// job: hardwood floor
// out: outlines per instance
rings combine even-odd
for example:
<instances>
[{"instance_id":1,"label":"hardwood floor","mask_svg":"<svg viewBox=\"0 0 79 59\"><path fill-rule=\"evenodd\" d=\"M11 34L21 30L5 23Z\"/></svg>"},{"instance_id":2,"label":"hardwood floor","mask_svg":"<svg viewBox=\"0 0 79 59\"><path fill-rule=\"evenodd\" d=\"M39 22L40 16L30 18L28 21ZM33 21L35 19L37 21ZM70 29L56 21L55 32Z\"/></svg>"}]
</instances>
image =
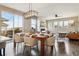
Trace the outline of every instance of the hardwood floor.
<instances>
[{"instance_id":1,"label":"hardwood floor","mask_svg":"<svg viewBox=\"0 0 79 59\"><path fill-rule=\"evenodd\" d=\"M61 38L55 41L56 54L55 55L55 50L53 50L53 52L52 56L79 56L79 41L76 41L70 40L66 38ZM8 56L29 56L29 47L26 47L26 49L24 53L23 52L23 45L22 43L22 48L21 50L21 46L19 46L18 51L17 53L14 52L13 47L13 42L11 41L12 42L7 42L6 46L6 50L5 55ZM36 47L37 46L33 47L31 52L32 56L39 56L39 55L38 51ZM49 53L51 49L50 48L49 46L48 48L48 52L47 50L47 46L45 50L46 51L45 55L48 56L46 55L50 56L52 54ZM39 48L40 48L40 47L39 46Z\"/></svg>"}]
</instances>

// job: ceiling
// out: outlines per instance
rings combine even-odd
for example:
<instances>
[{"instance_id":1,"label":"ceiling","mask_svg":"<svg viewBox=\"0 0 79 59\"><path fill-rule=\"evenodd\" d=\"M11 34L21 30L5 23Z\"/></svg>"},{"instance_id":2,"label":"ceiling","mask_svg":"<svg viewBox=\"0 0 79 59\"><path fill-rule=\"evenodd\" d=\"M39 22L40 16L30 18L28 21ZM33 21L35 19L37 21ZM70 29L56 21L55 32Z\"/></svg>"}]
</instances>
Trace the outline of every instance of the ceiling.
<instances>
[{"instance_id":1,"label":"ceiling","mask_svg":"<svg viewBox=\"0 0 79 59\"><path fill-rule=\"evenodd\" d=\"M35 10L39 12L39 15L47 18L48 17L52 17L50 16L54 17L55 15L56 14L61 17L66 16L72 16L79 15L79 4L77 3L33 3L31 4L32 6L32 10ZM11 8L13 8L19 10L23 12L25 12L29 10L29 3L0 3L2 5L7 6Z\"/></svg>"}]
</instances>

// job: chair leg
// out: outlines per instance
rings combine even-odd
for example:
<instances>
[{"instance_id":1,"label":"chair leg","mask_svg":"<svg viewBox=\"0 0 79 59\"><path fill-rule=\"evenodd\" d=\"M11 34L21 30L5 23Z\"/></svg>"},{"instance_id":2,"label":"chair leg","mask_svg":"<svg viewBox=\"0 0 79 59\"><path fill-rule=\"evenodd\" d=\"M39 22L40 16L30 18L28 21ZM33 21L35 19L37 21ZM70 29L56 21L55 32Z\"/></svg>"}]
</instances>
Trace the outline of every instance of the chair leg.
<instances>
[{"instance_id":1,"label":"chair leg","mask_svg":"<svg viewBox=\"0 0 79 59\"><path fill-rule=\"evenodd\" d=\"M47 46L47 52L48 50L47 55L48 57L49 55L49 46Z\"/></svg>"},{"instance_id":2,"label":"chair leg","mask_svg":"<svg viewBox=\"0 0 79 59\"><path fill-rule=\"evenodd\" d=\"M38 43L37 45L37 51L38 49Z\"/></svg>"},{"instance_id":3,"label":"chair leg","mask_svg":"<svg viewBox=\"0 0 79 59\"><path fill-rule=\"evenodd\" d=\"M37 51L38 49L38 40L37 42Z\"/></svg>"},{"instance_id":4,"label":"chair leg","mask_svg":"<svg viewBox=\"0 0 79 59\"><path fill-rule=\"evenodd\" d=\"M55 55L56 57L56 49L54 45Z\"/></svg>"},{"instance_id":5,"label":"chair leg","mask_svg":"<svg viewBox=\"0 0 79 59\"><path fill-rule=\"evenodd\" d=\"M3 48L3 56L5 56L5 48Z\"/></svg>"},{"instance_id":6,"label":"chair leg","mask_svg":"<svg viewBox=\"0 0 79 59\"><path fill-rule=\"evenodd\" d=\"M2 53L0 48L0 56L2 56Z\"/></svg>"},{"instance_id":7,"label":"chair leg","mask_svg":"<svg viewBox=\"0 0 79 59\"><path fill-rule=\"evenodd\" d=\"M17 43L17 51L16 51L18 55L18 51L19 43Z\"/></svg>"},{"instance_id":8,"label":"chair leg","mask_svg":"<svg viewBox=\"0 0 79 59\"><path fill-rule=\"evenodd\" d=\"M53 55L53 46L47 46L47 52L48 50L47 55L47 56L52 55ZM49 51L49 49L50 49L50 50Z\"/></svg>"},{"instance_id":9,"label":"chair leg","mask_svg":"<svg viewBox=\"0 0 79 59\"><path fill-rule=\"evenodd\" d=\"M22 46L22 42L21 45L21 50L23 53Z\"/></svg>"},{"instance_id":10,"label":"chair leg","mask_svg":"<svg viewBox=\"0 0 79 59\"><path fill-rule=\"evenodd\" d=\"M50 52L52 56L53 54L53 46L51 46L51 51Z\"/></svg>"},{"instance_id":11,"label":"chair leg","mask_svg":"<svg viewBox=\"0 0 79 59\"><path fill-rule=\"evenodd\" d=\"M25 54L26 46L24 46L23 52L23 56ZM29 54L31 57L31 46L29 46Z\"/></svg>"},{"instance_id":12,"label":"chair leg","mask_svg":"<svg viewBox=\"0 0 79 59\"><path fill-rule=\"evenodd\" d=\"M24 44L23 55L24 55L25 50L26 46Z\"/></svg>"},{"instance_id":13,"label":"chair leg","mask_svg":"<svg viewBox=\"0 0 79 59\"><path fill-rule=\"evenodd\" d=\"M31 45L30 47L30 57L31 55Z\"/></svg>"},{"instance_id":14,"label":"chair leg","mask_svg":"<svg viewBox=\"0 0 79 59\"><path fill-rule=\"evenodd\" d=\"M48 47L46 45L46 50L44 51L48 51ZM48 52L45 52L45 53L47 57Z\"/></svg>"}]
</instances>

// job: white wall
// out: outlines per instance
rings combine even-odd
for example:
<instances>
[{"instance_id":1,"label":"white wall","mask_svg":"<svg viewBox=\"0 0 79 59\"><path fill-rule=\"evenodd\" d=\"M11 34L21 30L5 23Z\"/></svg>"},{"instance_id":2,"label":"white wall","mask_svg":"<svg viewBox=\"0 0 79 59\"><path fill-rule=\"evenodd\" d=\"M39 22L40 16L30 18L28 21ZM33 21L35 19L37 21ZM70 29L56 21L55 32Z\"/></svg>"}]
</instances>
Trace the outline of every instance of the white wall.
<instances>
[{"instance_id":1,"label":"white wall","mask_svg":"<svg viewBox=\"0 0 79 59\"><path fill-rule=\"evenodd\" d=\"M73 16L75 17L70 17L57 19L53 19L49 20L50 22L49 24L48 22L48 27L47 27L49 31L56 32L67 32L65 33L70 32L79 31L79 21L78 16ZM74 25L73 26L63 27L55 27L57 28L53 27L53 22L56 21L60 21L61 20L74 20Z\"/></svg>"}]
</instances>

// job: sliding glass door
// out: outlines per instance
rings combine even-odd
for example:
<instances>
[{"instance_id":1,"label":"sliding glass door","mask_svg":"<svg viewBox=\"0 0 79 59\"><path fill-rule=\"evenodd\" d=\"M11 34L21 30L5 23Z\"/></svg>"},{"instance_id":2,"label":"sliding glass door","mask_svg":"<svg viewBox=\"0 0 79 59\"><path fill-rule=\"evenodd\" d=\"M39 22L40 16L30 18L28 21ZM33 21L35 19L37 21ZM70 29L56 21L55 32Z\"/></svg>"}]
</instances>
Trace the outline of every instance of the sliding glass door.
<instances>
[{"instance_id":1,"label":"sliding glass door","mask_svg":"<svg viewBox=\"0 0 79 59\"><path fill-rule=\"evenodd\" d=\"M1 29L4 30L0 32L3 32L1 33L7 36L8 37L12 38L13 36L13 22L14 18L13 20L13 14L9 12L4 12L4 10L1 14L1 17L4 18L4 23L6 24L5 28L6 28L5 30L3 25ZM5 31L6 34L4 34ZM5 22L5 20L6 20L6 21Z\"/></svg>"},{"instance_id":2,"label":"sliding glass door","mask_svg":"<svg viewBox=\"0 0 79 59\"><path fill-rule=\"evenodd\" d=\"M4 35L2 34L6 33L6 36L12 38L13 38L13 34L16 33L22 32L23 28L23 20L22 16L17 15L9 12L2 11L1 13L1 17L5 19L2 20L4 20L3 24L4 22L4 26L1 26L1 34Z\"/></svg>"}]
</instances>

